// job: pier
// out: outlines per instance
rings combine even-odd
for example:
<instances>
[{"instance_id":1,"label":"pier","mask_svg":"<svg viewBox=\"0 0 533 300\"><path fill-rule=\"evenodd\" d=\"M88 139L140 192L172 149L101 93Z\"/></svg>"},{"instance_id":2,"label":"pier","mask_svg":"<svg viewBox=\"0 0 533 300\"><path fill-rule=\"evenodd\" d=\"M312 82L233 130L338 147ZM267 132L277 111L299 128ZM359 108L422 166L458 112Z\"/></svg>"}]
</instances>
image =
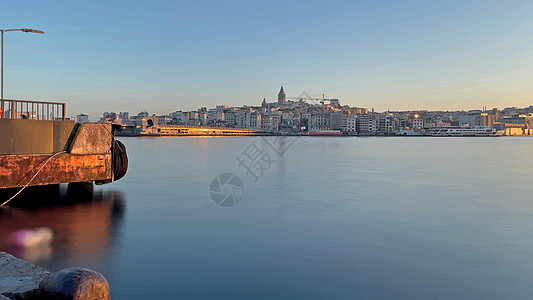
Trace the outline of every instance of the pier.
<instances>
[{"instance_id":1,"label":"pier","mask_svg":"<svg viewBox=\"0 0 533 300\"><path fill-rule=\"evenodd\" d=\"M76 182L88 182L107 183L117 180L124 175L127 164L127 159L124 146L114 139L114 130L111 124L102 124L90 123L82 124L65 119L66 103L45 102L18 100L0 100L0 141L0 189L14 188Z\"/></svg>"},{"instance_id":2,"label":"pier","mask_svg":"<svg viewBox=\"0 0 533 300\"><path fill-rule=\"evenodd\" d=\"M255 129L221 127L196 126L188 125L168 125L158 124L157 117L146 117L148 118L143 118L141 127L117 125L117 129L115 132L117 136L242 136L265 135L269 135L271 133Z\"/></svg>"},{"instance_id":3,"label":"pier","mask_svg":"<svg viewBox=\"0 0 533 300\"><path fill-rule=\"evenodd\" d=\"M258 130L235 128L208 127L196 126L169 125L156 126L153 130L147 130L140 134L143 135L149 135L172 136L218 136L216 135L230 136L259 135L264 133Z\"/></svg>"}]
</instances>

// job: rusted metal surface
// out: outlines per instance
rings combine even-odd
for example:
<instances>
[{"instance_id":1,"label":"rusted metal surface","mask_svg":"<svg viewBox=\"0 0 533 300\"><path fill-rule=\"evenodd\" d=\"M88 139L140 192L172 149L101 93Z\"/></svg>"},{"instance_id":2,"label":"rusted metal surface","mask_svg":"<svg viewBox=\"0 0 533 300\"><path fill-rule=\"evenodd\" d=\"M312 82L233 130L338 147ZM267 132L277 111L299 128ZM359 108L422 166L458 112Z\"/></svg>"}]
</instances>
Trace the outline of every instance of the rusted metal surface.
<instances>
[{"instance_id":1,"label":"rusted metal surface","mask_svg":"<svg viewBox=\"0 0 533 300\"><path fill-rule=\"evenodd\" d=\"M27 184L38 170L42 167L42 170L30 184L30 186L55 184L73 182L93 181L98 180L106 180L112 178L111 153L101 154L89 154L79 155L67 153L61 153L52 158L45 166L44 164L52 155L0 155L0 188L10 188L21 187Z\"/></svg>"},{"instance_id":2,"label":"rusted metal surface","mask_svg":"<svg viewBox=\"0 0 533 300\"><path fill-rule=\"evenodd\" d=\"M113 129L110 124L98 124L94 123L78 124L68 121L53 122L49 121L21 120L0 120L0 122L11 136L7 135L7 140L14 144L0 149L0 166L0 189L28 186L49 185L63 183L96 181L100 183L108 183L114 181L112 145L113 139ZM16 125L20 125L24 130L15 130ZM32 180L34 174L38 175Z\"/></svg>"}]
</instances>

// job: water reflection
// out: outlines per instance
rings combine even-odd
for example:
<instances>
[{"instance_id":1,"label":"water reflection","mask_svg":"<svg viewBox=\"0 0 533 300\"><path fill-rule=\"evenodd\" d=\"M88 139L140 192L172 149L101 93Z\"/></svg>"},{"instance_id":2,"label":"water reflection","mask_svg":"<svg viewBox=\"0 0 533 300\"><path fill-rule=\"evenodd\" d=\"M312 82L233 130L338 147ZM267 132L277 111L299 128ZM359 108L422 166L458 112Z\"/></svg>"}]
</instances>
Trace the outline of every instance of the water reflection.
<instances>
[{"instance_id":1,"label":"water reflection","mask_svg":"<svg viewBox=\"0 0 533 300\"><path fill-rule=\"evenodd\" d=\"M119 241L121 224L124 216L125 206L124 194L117 191L103 191L99 188L93 188L84 184L71 184L67 186L58 186L33 189L24 193L23 197L15 199L8 207L0 210L0 250L10 253L16 256L54 270L76 265L82 265L88 267L97 267L104 264L109 249ZM39 235L47 230L51 230L54 239L40 241Z\"/></svg>"},{"instance_id":2,"label":"water reflection","mask_svg":"<svg viewBox=\"0 0 533 300\"><path fill-rule=\"evenodd\" d=\"M6 243L14 248L19 255L19 256L31 261L37 261L43 259L48 259L52 253L52 243L54 235L53 231L48 227L40 227L38 228L16 230L10 233L6 239Z\"/></svg>"}]
</instances>

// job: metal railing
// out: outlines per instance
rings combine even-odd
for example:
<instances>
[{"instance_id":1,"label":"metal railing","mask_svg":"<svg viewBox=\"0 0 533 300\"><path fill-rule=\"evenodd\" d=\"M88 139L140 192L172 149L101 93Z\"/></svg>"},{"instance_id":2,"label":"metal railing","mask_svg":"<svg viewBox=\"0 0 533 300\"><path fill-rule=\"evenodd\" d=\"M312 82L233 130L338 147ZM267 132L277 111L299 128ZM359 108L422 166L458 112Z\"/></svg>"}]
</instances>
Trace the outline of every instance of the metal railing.
<instances>
[{"instance_id":1,"label":"metal railing","mask_svg":"<svg viewBox=\"0 0 533 300\"><path fill-rule=\"evenodd\" d=\"M66 103L51 102L20 100L0 99L0 118L13 119L22 119L45 120L65 120L66 112Z\"/></svg>"}]
</instances>

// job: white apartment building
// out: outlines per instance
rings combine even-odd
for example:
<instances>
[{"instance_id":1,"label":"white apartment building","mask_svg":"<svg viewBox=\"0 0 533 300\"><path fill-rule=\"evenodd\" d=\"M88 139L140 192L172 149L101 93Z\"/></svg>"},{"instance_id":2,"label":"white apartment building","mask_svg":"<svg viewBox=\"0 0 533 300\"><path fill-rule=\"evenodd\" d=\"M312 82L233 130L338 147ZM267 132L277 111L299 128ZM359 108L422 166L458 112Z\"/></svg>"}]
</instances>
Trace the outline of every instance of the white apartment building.
<instances>
[{"instance_id":1,"label":"white apartment building","mask_svg":"<svg viewBox=\"0 0 533 300\"><path fill-rule=\"evenodd\" d=\"M346 132L350 133L354 133L357 132L357 117L355 116L349 116L346 121Z\"/></svg>"},{"instance_id":2,"label":"white apartment building","mask_svg":"<svg viewBox=\"0 0 533 300\"><path fill-rule=\"evenodd\" d=\"M422 118L415 118L411 120L412 128L413 129L422 129L424 126L424 119Z\"/></svg>"}]
</instances>

